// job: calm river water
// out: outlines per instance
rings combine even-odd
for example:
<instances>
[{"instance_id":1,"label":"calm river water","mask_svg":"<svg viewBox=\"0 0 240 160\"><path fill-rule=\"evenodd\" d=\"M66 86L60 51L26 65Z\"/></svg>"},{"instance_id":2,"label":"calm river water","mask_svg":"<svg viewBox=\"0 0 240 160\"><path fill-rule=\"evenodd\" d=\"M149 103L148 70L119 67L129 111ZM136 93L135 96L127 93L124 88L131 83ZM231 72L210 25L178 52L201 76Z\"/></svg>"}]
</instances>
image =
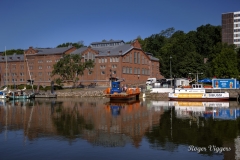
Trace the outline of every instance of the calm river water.
<instances>
[{"instance_id":1,"label":"calm river water","mask_svg":"<svg viewBox=\"0 0 240 160\"><path fill-rule=\"evenodd\" d=\"M49 160L71 159L92 160L98 159L111 160L118 160L127 159L136 160L145 159L149 160L170 159L182 159L184 158L197 160L200 159L240 159L240 108L237 102L212 103L198 102L174 102L151 100L141 100L137 102L127 103L109 103L107 98L60 98L56 99L36 99L33 101L11 101L9 102L1 101L0 108L0 160L15 159L32 159L36 160L40 159Z\"/></svg>"}]
</instances>

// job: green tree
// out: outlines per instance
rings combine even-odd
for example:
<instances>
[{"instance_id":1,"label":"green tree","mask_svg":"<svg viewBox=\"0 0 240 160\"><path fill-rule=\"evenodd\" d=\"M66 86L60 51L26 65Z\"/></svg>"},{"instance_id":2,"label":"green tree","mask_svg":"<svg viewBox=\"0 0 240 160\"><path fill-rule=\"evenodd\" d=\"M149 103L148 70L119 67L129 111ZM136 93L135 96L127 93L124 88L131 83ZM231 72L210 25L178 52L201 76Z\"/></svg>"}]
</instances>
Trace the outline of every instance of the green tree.
<instances>
[{"instance_id":1,"label":"green tree","mask_svg":"<svg viewBox=\"0 0 240 160\"><path fill-rule=\"evenodd\" d=\"M84 46L84 42L82 41L80 41L76 43L69 42L58 45L57 48L64 47L73 46L77 48L80 48Z\"/></svg>"},{"instance_id":2,"label":"green tree","mask_svg":"<svg viewBox=\"0 0 240 160\"><path fill-rule=\"evenodd\" d=\"M69 55L64 55L53 67L52 76L57 75L59 76L58 81L59 84L59 80L64 81L73 81L75 87L75 83L79 80L78 76L80 75L81 77L84 73L84 70L87 69L91 72L92 72L92 68L94 67L94 61L90 60L86 62L81 62L81 56L78 54L67 54Z\"/></svg>"},{"instance_id":3,"label":"green tree","mask_svg":"<svg viewBox=\"0 0 240 160\"><path fill-rule=\"evenodd\" d=\"M24 54L24 50L22 49L16 49L18 50L13 49L11 50L6 50L6 55L11 55L15 54L19 55L20 54ZM5 52L2 54L5 55Z\"/></svg>"},{"instance_id":4,"label":"green tree","mask_svg":"<svg viewBox=\"0 0 240 160\"><path fill-rule=\"evenodd\" d=\"M227 47L229 48L224 48L222 49L220 54L217 55L215 59L213 59L213 65L214 73L217 77L224 78L238 78L239 72L237 67L238 67L237 53L236 53L234 49Z\"/></svg>"}]
</instances>

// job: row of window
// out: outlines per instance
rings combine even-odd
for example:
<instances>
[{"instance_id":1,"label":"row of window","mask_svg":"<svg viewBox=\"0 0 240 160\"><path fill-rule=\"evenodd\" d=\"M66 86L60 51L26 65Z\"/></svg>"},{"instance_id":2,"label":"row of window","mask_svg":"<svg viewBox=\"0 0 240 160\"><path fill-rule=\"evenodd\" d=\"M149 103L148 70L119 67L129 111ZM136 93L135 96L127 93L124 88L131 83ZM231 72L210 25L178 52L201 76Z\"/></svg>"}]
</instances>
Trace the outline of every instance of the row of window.
<instances>
[{"instance_id":1,"label":"row of window","mask_svg":"<svg viewBox=\"0 0 240 160\"><path fill-rule=\"evenodd\" d=\"M43 63L45 61L41 60L38 60L38 63ZM51 63L53 61L51 60L46 60L47 63ZM60 60L55 60L55 62L58 62ZM31 61L31 63L32 63L32 62Z\"/></svg>"},{"instance_id":2,"label":"row of window","mask_svg":"<svg viewBox=\"0 0 240 160\"><path fill-rule=\"evenodd\" d=\"M149 61L143 56L140 56L142 55L138 52L134 52L134 56L133 59L134 57L134 62L131 60L133 60L132 57L132 53L131 53L123 58L123 62L133 63L138 64L148 64Z\"/></svg>"},{"instance_id":3,"label":"row of window","mask_svg":"<svg viewBox=\"0 0 240 160\"><path fill-rule=\"evenodd\" d=\"M112 71L111 75L112 74L117 74L117 71ZM105 75L105 71L101 71L101 75Z\"/></svg>"},{"instance_id":4,"label":"row of window","mask_svg":"<svg viewBox=\"0 0 240 160\"><path fill-rule=\"evenodd\" d=\"M240 17L240 14L234 14L234 17Z\"/></svg>"},{"instance_id":5,"label":"row of window","mask_svg":"<svg viewBox=\"0 0 240 160\"><path fill-rule=\"evenodd\" d=\"M15 73L10 73L12 74L6 73L8 74L5 73L2 75L7 76L5 75L10 76L8 75L13 76L17 76L19 74ZM20 76L24 76L24 73L22 72L19 73ZM42 75L42 72L38 72L38 75ZM51 72L47 72L47 75L51 75ZM33 75L33 72L30 72L30 75Z\"/></svg>"},{"instance_id":6,"label":"row of window","mask_svg":"<svg viewBox=\"0 0 240 160\"><path fill-rule=\"evenodd\" d=\"M234 22L240 22L240 19L234 19Z\"/></svg>"},{"instance_id":7,"label":"row of window","mask_svg":"<svg viewBox=\"0 0 240 160\"><path fill-rule=\"evenodd\" d=\"M109 46L114 46L119 45L124 43L122 42L114 42L116 43L111 43L97 44L93 44L90 46L95 47Z\"/></svg>"},{"instance_id":8,"label":"row of window","mask_svg":"<svg viewBox=\"0 0 240 160\"><path fill-rule=\"evenodd\" d=\"M139 68L133 68L132 70L132 67L123 67L123 73L130 74L136 74L149 75L150 73L149 69L142 68L142 70Z\"/></svg>"},{"instance_id":9,"label":"row of window","mask_svg":"<svg viewBox=\"0 0 240 160\"><path fill-rule=\"evenodd\" d=\"M12 74L6 73L8 74L5 73L2 75L7 76L5 75L9 76L9 75L13 76L17 76L17 73L10 73ZM22 76L25 74L21 72L20 71L19 75Z\"/></svg>"},{"instance_id":10,"label":"row of window","mask_svg":"<svg viewBox=\"0 0 240 160\"><path fill-rule=\"evenodd\" d=\"M234 29L234 32L240 32L240 29Z\"/></svg>"},{"instance_id":11,"label":"row of window","mask_svg":"<svg viewBox=\"0 0 240 160\"><path fill-rule=\"evenodd\" d=\"M240 39L234 39L234 42L240 42Z\"/></svg>"},{"instance_id":12,"label":"row of window","mask_svg":"<svg viewBox=\"0 0 240 160\"><path fill-rule=\"evenodd\" d=\"M31 71L34 67L33 66L29 66L29 68ZM38 66L38 69L43 69L43 67L42 66ZM51 69L51 66L47 66L47 69Z\"/></svg>"},{"instance_id":13,"label":"row of window","mask_svg":"<svg viewBox=\"0 0 240 160\"><path fill-rule=\"evenodd\" d=\"M88 52L88 53L83 55L84 61L85 62L87 62L89 60L95 61L95 54L90 52Z\"/></svg>"},{"instance_id":14,"label":"row of window","mask_svg":"<svg viewBox=\"0 0 240 160\"><path fill-rule=\"evenodd\" d=\"M119 57L110 57L110 62L119 62ZM107 58L99 58L98 62L101 63L107 63Z\"/></svg>"},{"instance_id":15,"label":"row of window","mask_svg":"<svg viewBox=\"0 0 240 160\"><path fill-rule=\"evenodd\" d=\"M104 65L100 65L100 69L105 69L107 67ZM117 68L117 66L118 65L114 64L110 67L113 68Z\"/></svg>"},{"instance_id":16,"label":"row of window","mask_svg":"<svg viewBox=\"0 0 240 160\"><path fill-rule=\"evenodd\" d=\"M19 80L15 79L12 79L12 82L17 82ZM19 79L20 82L24 82L26 80L24 79ZM4 79L5 83L6 81L6 79ZM7 79L8 83L9 81L9 79Z\"/></svg>"},{"instance_id":17,"label":"row of window","mask_svg":"<svg viewBox=\"0 0 240 160\"><path fill-rule=\"evenodd\" d=\"M18 82L18 80L16 79L12 79L12 82ZM25 82L25 79L19 79L20 82ZM7 81L5 80L7 79L4 79L4 83L5 82L10 82L8 78ZM44 79L40 78L39 81L40 81L44 80L45 81ZM49 77L48 81L52 80L50 79Z\"/></svg>"}]
</instances>

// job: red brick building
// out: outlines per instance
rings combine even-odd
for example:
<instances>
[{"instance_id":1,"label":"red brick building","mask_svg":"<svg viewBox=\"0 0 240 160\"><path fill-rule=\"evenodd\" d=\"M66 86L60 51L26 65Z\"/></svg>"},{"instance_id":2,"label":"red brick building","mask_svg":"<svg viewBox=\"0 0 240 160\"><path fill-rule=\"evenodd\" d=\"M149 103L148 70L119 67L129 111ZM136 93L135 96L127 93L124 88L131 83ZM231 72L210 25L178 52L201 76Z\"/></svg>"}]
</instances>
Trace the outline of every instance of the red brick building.
<instances>
[{"instance_id":1,"label":"red brick building","mask_svg":"<svg viewBox=\"0 0 240 160\"><path fill-rule=\"evenodd\" d=\"M84 75L79 77L79 82L86 83L96 82L100 85L108 85L109 80L110 76L115 77L126 79L124 83L131 84L143 83L150 77L162 78L162 77L159 71L159 61L157 58L153 57L151 53L147 53L142 50L141 46L137 40L130 44L126 44L121 40L115 41L111 40L111 41L100 42L96 42L92 43L89 47L82 47L78 49L72 46L68 47L56 48L35 48L29 47L29 49L25 50L25 55L17 55L3 56L5 55L0 56L1 85L8 84L25 84L27 80L32 79L35 84L50 85L50 82L57 77L51 77L51 73L53 69L53 65L58 62L61 57L65 54L80 54L82 57L82 61L86 61L90 59L95 61L95 67L91 70L94 72L90 72L87 70L85 70Z\"/></svg>"}]
</instances>

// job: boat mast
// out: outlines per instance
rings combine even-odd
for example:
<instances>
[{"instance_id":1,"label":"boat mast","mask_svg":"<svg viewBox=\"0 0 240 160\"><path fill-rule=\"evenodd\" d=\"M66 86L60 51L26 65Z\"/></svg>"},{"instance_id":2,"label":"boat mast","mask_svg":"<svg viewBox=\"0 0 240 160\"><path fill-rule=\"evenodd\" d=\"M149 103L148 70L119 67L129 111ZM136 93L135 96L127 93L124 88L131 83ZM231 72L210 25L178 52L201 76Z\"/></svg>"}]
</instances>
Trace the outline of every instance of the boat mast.
<instances>
[{"instance_id":1,"label":"boat mast","mask_svg":"<svg viewBox=\"0 0 240 160\"><path fill-rule=\"evenodd\" d=\"M6 49L6 45L5 48L5 54L6 64L5 62L6 66L6 75L5 77L6 79L5 78L6 86L8 85L8 81L7 77L8 79L7 72L7 62Z\"/></svg>"},{"instance_id":2,"label":"boat mast","mask_svg":"<svg viewBox=\"0 0 240 160\"><path fill-rule=\"evenodd\" d=\"M25 51L24 54L26 62L29 75L30 79L30 82L32 87L33 93L34 91L34 90L31 76L28 64L27 56L26 58Z\"/></svg>"}]
</instances>

